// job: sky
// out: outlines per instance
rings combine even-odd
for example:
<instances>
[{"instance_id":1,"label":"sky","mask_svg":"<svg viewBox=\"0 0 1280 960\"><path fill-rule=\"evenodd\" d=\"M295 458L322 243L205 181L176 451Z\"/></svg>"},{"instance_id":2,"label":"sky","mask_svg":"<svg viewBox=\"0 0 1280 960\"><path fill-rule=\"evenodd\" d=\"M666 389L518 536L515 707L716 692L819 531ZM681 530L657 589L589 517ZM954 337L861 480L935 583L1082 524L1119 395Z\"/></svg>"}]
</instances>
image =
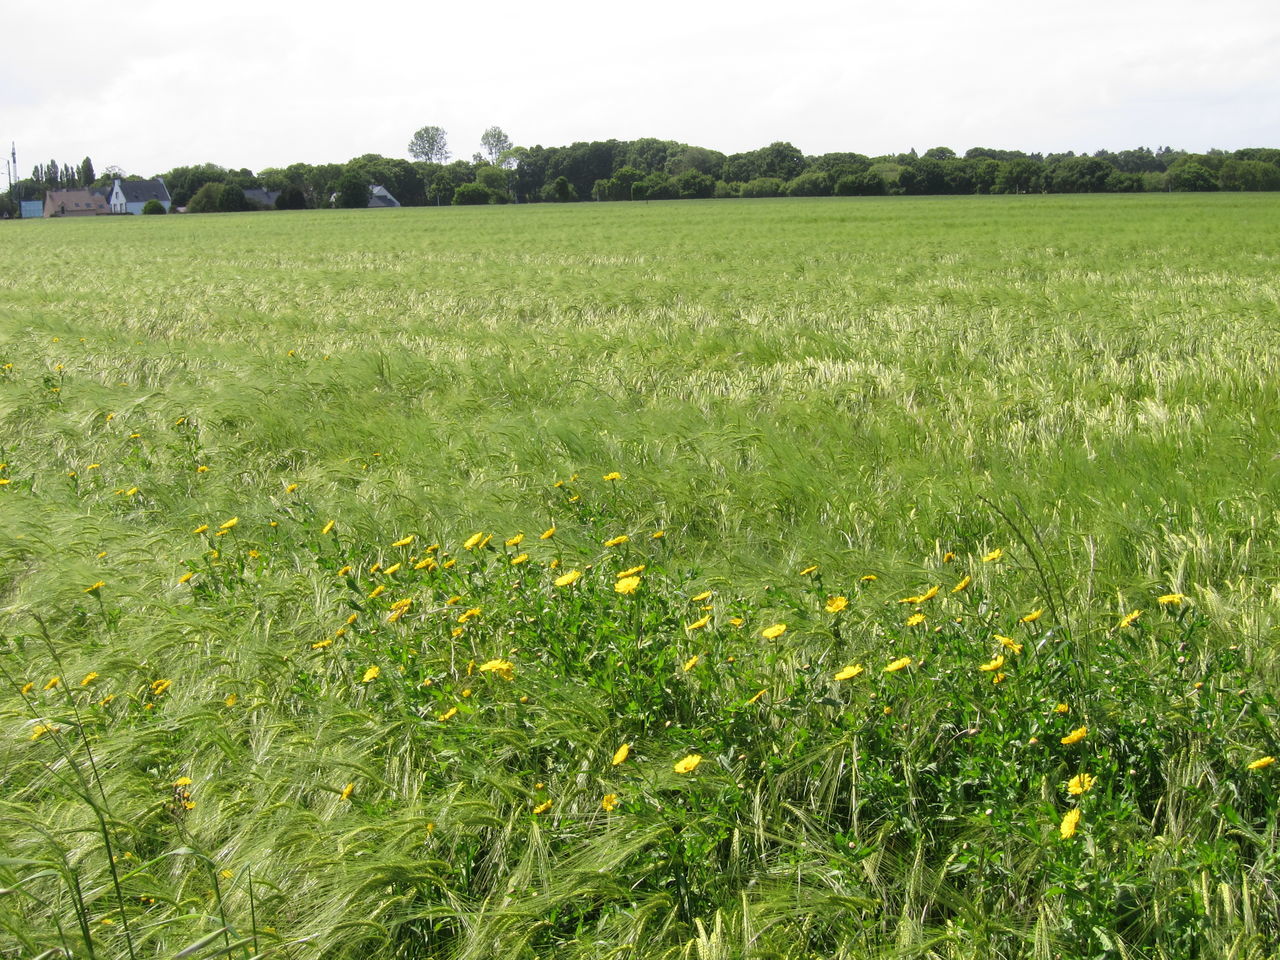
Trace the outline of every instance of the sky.
<instances>
[{"instance_id":1,"label":"sky","mask_svg":"<svg viewBox=\"0 0 1280 960\"><path fill-rule=\"evenodd\" d=\"M182 165L211 162L235 169L340 162L368 152L407 158L408 139L423 125L444 127L454 157L471 158L486 127L499 125L517 145L562 145L581 140L659 137L735 153L785 139L810 155L847 150L874 156L947 145L960 153L974 145L1045 153L1169 145L1193 151L1280 145L1280 10L1277 0L1078 0L1070 4L1032 4L1022 0L937 0L774 3L654 0L640 5L591 2L453 4L384 0L357 3L224 0L210 7L156 0L121 0L110 9L86 0L9 0L3 15L9 41L0 60L0 144L16 143L20 175L51 159L76 164L89 155L99 173L110 164L146 177Z\"/></svg>"}]
</instances>

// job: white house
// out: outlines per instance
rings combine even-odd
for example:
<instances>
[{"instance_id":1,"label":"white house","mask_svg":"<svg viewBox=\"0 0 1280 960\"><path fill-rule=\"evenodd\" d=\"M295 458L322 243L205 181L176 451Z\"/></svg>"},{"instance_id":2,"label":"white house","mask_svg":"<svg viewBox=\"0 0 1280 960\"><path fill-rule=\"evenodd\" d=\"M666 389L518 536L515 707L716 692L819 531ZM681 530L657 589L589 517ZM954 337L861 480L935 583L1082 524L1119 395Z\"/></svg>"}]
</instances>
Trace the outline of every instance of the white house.
<instances>
[{"instance_id":1,"label":"white house","mask_svg":"<svg viewBox=\"0 0 1280 960\"><path fill-rule=\"evenodd\" d=\"M116 178L107 201L113 213L141 214L143 206L151 199L159 201L168 214L172 201L162 179L133 181Z\"/></svg>"}]
</instances>

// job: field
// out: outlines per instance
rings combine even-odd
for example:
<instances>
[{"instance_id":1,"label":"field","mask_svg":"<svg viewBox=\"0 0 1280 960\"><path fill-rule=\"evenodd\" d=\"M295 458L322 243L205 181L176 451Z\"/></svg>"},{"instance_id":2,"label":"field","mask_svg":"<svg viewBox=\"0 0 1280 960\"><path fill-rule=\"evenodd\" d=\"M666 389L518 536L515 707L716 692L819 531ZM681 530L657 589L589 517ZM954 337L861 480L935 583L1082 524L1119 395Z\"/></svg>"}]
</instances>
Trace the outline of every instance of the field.
<instances>
[{"instance_id":1,"label":"field","mask_svg":"<svg viewBox=\"0 0 1280 960\"><path fill-rule=\"evenodd\" d=\"M1226 194L587 204L2 223L0 231L0 957L577 958L1159 958L1280 956L1280 500L1280 197Z\"/></svg>"}]
</instances>

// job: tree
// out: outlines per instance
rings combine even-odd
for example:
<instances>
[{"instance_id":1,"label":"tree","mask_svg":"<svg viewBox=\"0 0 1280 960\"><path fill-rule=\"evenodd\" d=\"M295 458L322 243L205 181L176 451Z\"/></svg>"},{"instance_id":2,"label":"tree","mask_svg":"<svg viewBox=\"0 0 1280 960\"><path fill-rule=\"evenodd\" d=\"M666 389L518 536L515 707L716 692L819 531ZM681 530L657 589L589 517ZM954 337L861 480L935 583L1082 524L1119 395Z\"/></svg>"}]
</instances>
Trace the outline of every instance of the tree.
<instances>
[{"instance_id":1,"label":"tree","mask_svg":"<svg viewBox=\"0 0 1280 960\"><path fill-rule=\"evenodd\" d=\"M499 166L485 165L476 169L476 181L490 191L495 201L501 203L509 202L508 190L510 175L509 171Z\"/></svg>"},{"instance_id":2,"label":"tree","mask_svg":"<svg viewBox=\"0 0 1280 960\"><path fill-rule=\"evenodd\" d=\"M95 177L94 168L90 158L86 156L80 165L79 172L80 186L87 187L94 183Z\"/></svg>"},{"instance_id":3,"label":"tree","mask_svg":"<svg viewBox=\"0 0 1280 960\"><path fill-rule=\"evenodd\" d=\"M140 212L144 215L162 215L166 213L164 206L159 200L153 198L147 200Z\"/></svg>"},{"instance_id":4,"label":"tree","mask_svg":"<svg viewBox=\"0 0 1280 960\"><path fill-rule=\"evenodd\" d=\"M338 180L336 192L337 196L336 205L341 208L352 209L366 208L369 202L370 194L369 181L363 174L354 169L348 169Z\"/></svg>"},{"instance_id":5,"label":"tree","mask_svg":"<svg viewBox=\"0 0 1280 960\"><path fill-rule=\"evenodd\" d=\"M571 202L578 200L578 195L574 186L563 176L559 176L554 182L552 186L553 195L556 202Z\"/></svg>"},{"instance_id":6,"label":"tree","mask_svg":"<svg viewBox=\"0 0 1280 960\"><path fill-rule=\"evenodd\" d=\"M489 204L493 198L491 192L485 187L478 183L464 183L456 188L451 201L453 205L480 205Z\"/></svg>"},{"instance_id":7,"label":"tree","mask_svg":"<svg viewBox=\"0 0 1280 960\"><path fill-rule=\"evenodd\" d=\"M217 212L240 212L252 209L250 204L242 188L232 183L227 183L222 185L217 204Z\"/></svg>"},{"instance_id":8,"label":"tree","mask_svg":"<svg viewBox=\"0 0 1280 960\"><path fill-rule=\"evenodd\" d=\"M224 185L215 181L209 181L199 188L186 205L188 213L213 213L219 211L219 202Z\"/></svg>"},{"instance_id":9,"label":"tree","mask_svg":"<svg viewBox=\"0 0 1280 960\"><path fill-rule=\"evenodd\" d=\"M408 151L414 158L423 161L445 164L451 156L447 146L447 138L445 130L438 126L424 126L415 133L408 145Z\"/></svg>"},{"instance_id":10,"label":"tree","mask_svg":"<svg viewBox=\"0 0 1280 960\"><path fill-rule=\"evenodd\" d=\"M287 184L280 192L275 202L276 210L295 210L306 209L307 205L306 198L301 188L293 184Z\"/></svg>"},{"instance_id":11,"label":"tree","mask_svg":"<svg viewBox=\"0 0 1280 960\"><path fill-rule=\"evenodd\" d=\"M452 177L446 172L442 170L432 178L428 191L428 199L437 205L452 204L456 187Z\"/></svg>"},{"instance_id":12,"label":"tree","mask_svg":"<svg viewBox=\"0 0 1280 960\"><path fill-rule=\"evenodd\" d=\"M496 165L502 153L511 149L513 145L510 139L500 127L492 126L481 135L480 142L491 163Z\"/></svg>"}]
</instances>

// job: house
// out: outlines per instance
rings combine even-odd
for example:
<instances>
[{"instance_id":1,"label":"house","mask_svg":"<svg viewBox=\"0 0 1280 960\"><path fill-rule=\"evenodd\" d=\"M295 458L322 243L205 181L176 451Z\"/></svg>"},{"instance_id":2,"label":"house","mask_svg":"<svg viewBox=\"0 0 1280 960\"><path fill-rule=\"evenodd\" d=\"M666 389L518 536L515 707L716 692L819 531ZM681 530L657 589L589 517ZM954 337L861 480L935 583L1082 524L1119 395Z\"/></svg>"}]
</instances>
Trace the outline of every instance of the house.
<instances>
[{"instance_id":1,"label":"house","mask_svg":"<svg viewBox=\"0 0 1280 960\"><path fill-rule=\"evenodd\" d=\"M141 214L143 208L148 201L154 199L160 202L167 214L170 210L171 199L163 180L158 178L154 180L123 180L118 178L114 180L109 199L110 211L114 213Z\"/></svg>"},{"instance_id":2,"label":"house","mask_svg":"<svg viewBox=\"0 0 1280 960\"><path fill-rule=\"evenodd\" d=\"M20 203L20 214L22 219L31 219L43 217L43 205L42 201L36 200L22 200Z\"/></svg>"},{"instance_id":3,"label":"house","mask_svg":"<svg viewBox=\"0 0 1280 960\"><path fill-rule=\"evenodd\" d=\"M373 208L401 207L400 203L382 185L372 185L369 189L370 197L367 207ZM337 204L337 193L330 195L330 206Z\"/></svg>"},{"instance_id":4,"label":"house","mask_svg":"<svg viewBox=\"0 0 1280 960\"><path fill-rule=\"evenodd\" d=\"M282 191L271 191L259 188L250 188L243 191L245 196L248 201L265 209L275 209L276 201Z\"/></svg>"},{"instance_id":5,"label":"house","mask_svg":"<svg viewBox=\"0 0 1280 960\"><path fill-rule=\"evenodd\" d=\"M51 190L46 193L43 209L43 217L82 216L108 215L111 211L103 198L87 190Z\"/></svg>"}]
</instances>

